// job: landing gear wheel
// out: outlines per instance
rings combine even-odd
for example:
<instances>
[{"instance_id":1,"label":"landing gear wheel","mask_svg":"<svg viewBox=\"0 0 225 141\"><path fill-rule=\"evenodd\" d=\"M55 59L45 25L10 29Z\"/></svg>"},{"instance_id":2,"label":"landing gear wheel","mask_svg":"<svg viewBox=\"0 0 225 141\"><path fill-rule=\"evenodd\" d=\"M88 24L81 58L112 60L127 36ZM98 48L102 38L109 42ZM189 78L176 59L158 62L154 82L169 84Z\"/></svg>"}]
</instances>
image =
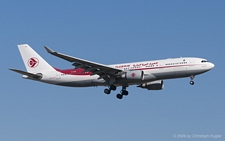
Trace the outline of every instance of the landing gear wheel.
<instances>
[{"instance_id":1,"label":"landing gear wheel","mask_svg":"<svg viewBox=\"0 0 225 141\"><path fill-rule=\"evenodd\" d=\"M194 85L194 81L190 81L190 84L193 85Z\"/></svg>"},{"instance_id":2,"label":"landing gear wheel","mask_svg":"<svg viewBox=\"0 0 225 141\"><path fill-rule=\"evenodd\" d=\"M128 91L124 90L122 90L121 94L126 96L130 93Z\"/></svg>"},{"instance_id":3,"label":"landing gear wheel","mask_svg":"<svg viewBox=\"0 0 225 141\"><path fill-rule=\"evenodd\" d=\"M118 94L115 96L119 99L122 99L123 97L123 95L122 94Z\"/></svg>"},{"instance_id":4,"label":"landing gear wheel","mask_svg":"<svg viewBox=\"0 0 225 141\"><path fill-rule=\"evenodd\" d=\"M104 92L106 94L110 94L111 91L109 89L105 89Z\"/></svg>"},{"instance_id":5,"label":"landing gear wheel","mask_svg":"<svg viewBox=\"0 0 225 141\"><path fill-rule=\"evenodd\" d=\"M113 85L110 86L110 90L111 90L115 91L117 87Z\"/></svg>"}]
</instances>

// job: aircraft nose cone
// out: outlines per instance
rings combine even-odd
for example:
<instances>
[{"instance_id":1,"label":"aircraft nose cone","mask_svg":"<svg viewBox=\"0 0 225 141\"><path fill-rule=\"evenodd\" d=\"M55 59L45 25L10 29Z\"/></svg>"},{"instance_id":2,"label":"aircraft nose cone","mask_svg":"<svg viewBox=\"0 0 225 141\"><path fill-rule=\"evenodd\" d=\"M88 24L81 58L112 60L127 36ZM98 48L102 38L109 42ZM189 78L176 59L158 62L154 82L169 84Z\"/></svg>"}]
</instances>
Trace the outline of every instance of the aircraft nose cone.
<instances>
[{"instance_id":1,"label":"aircraft nose cone","mask_svg":"<svg viewBox=\"0 0 225 141\"><path fill-rule=\"evenodd\" d=\"M211 69L215 67L216 66L212 63L209 63L208 67L209 65L209 69Z\"/></svg>"}]
</instances>

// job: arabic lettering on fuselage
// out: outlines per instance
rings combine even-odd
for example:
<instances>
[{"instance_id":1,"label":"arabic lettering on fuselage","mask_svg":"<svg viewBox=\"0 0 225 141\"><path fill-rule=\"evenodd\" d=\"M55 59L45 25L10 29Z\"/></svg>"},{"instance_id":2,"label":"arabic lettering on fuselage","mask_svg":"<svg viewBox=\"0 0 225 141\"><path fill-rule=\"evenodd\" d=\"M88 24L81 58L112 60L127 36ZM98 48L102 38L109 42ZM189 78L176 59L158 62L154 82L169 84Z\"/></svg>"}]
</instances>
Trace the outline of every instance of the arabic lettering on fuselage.
<instances>
[{"instance_id":1,"label":"arabic lettering on fuselage","mask_svg":"<svg viewBox=\"0 0 225 141\"><path fill-rule=\"evenodd\" d=\"M145 66L154 67L156 65L158 65L158 62L151 62L149 63L142 63L130 64L126 64L115 66L115 68L124 68L137 67Z\"/></svg>"}]
</instances>

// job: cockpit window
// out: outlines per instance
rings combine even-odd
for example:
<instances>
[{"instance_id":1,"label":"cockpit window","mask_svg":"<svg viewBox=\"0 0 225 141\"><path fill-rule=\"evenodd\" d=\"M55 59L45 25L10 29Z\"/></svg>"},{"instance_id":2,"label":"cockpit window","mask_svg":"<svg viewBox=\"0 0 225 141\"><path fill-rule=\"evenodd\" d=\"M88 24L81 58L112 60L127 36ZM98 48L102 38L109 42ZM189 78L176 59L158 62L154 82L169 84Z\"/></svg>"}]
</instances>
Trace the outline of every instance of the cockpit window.
<instances>
[{"instance_id":1,"label":"cockpit window","mask_svg":"<svg viewBox=\"0 0 225 141\"><path fill-rule=\"evenodd\" d=\"M203 60L201 61L202 63L209 62L207 60Z\"/></svg>"}]
</instances>

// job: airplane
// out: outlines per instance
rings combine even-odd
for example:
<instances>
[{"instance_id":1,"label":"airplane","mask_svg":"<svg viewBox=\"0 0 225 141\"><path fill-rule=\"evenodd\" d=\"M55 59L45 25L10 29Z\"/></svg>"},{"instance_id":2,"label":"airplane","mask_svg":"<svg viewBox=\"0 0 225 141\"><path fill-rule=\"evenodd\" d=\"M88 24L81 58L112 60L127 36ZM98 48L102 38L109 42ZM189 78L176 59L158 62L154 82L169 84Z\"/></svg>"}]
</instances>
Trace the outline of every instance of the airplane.
<instances>
[{"instance_id":1,"label":"airplane","mask_svg":"<svg viewBox=\"0 0 225 141\"><path fill-rule=\"evenodd\" d=\"M65 60L71 62L74 67L75 68L63 70L55 68L50 65L37 53L27 44L19 44L18 47L27 71L28 72L20 70L11 68L12 71L22 74L23 78L56 85L72 87L91 87L104 86L109 88L104 89L104 94L109 94L114 91L120 86L122 87L121 91L115 96L119 99L122 99L123 97L128 95L127 87L131 85L137 85L137 87L149 90L162 90L164 86L164 81L162 80L169 79L190 77L190 84L194 86L194 80L193 82L195 76L206 72L214 68L214 64L202 58L186 57L163 59L165 60L158 60L139 62L125 63L121 64L107 65L102 64L74 57L57 52L54 51L48 47L44 46L47 52L55 56Z\"/></svg>"}]
</instances>

